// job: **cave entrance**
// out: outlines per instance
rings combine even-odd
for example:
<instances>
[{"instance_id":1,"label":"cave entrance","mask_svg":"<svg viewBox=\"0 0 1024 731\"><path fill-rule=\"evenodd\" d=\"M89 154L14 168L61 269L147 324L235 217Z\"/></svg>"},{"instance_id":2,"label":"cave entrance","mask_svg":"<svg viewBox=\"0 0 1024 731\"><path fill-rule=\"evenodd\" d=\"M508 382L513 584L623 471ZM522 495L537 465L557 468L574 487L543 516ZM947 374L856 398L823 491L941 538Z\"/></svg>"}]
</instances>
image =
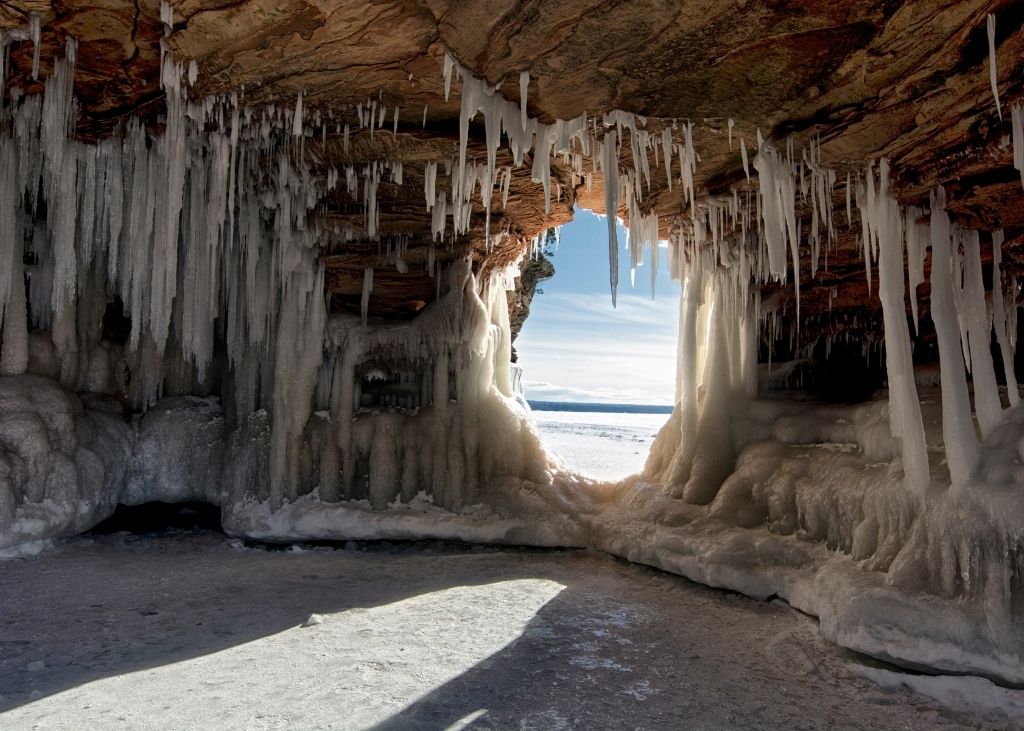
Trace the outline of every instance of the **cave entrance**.
<instances>
[{"instance_id":1,"label":"cave entrance","mask_svg":"<svg viewBox=\"0 0 1024 731\"><path fill-rule=\"evenodd\" d=\"M177 503L170 503L154 501L137 505L129 505L119 504L112 515L94 527L89 533L104 535L119 533L128 533L147 536L186 532L196 533L213 532L222 532L220 507L200 501L189 501Z\"/></svg>"},{"instance_id":2,"label":"cave entrance","mask_svg":"<svg viewBox=\"0 0 1024 731\"><path fill-rule=\"evenodd\" d=\"M600 480L618 480L642 470L655 435L671 413L674 397L678 324L678 284L671 282L665 254L652 281L649 261L631 276L628 249L620 250L617 306L613 307L609 288L607 219L577 208L574 219L557 233L550 230L541 247L542 254L555 268L542 267L548 277L539 283L522 330L515 343L517 362L521 369L523 390L545 444L575 470ZM621 246L629 240L621 224L617 234ZM539 265L524 266L524 276Z\"/></svg>"}]
</instances>

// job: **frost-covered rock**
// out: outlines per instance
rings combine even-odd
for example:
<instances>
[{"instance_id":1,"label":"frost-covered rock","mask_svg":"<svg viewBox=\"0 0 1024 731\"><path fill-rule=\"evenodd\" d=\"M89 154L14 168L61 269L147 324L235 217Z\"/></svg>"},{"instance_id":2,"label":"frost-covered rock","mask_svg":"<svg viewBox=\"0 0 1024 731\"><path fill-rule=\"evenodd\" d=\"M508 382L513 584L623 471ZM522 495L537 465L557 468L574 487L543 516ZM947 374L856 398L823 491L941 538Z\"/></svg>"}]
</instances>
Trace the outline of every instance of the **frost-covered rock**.
<instances>
[{"instance_id":1,"label":"frost-covered rock","mask_svg":"<svg viewBox=\"0 0 1024 731\"><path fill-rule=\"evenodd\" d=\"M111 407L86 408L80 399L53 381L35 376L0 376L0 548L27 541L72 534L85 530L112 512L122 491L132 444L131 428L125 419Z\"/></svg>"},{"instance_id":2,"label":"frost-covered rock","mask_svg":"<svg viewBox=\"0 0 1024 731\"><path fill-rule=\"evenodd\" d=\"M126 483L120 502L131 505L152 501L175 502L195 499L220 505L224 488L222 478L225 429L223 412L217 400L191 397L179 397L162 400L135 421L136 436Z\"/></svg>"}]
</instances>

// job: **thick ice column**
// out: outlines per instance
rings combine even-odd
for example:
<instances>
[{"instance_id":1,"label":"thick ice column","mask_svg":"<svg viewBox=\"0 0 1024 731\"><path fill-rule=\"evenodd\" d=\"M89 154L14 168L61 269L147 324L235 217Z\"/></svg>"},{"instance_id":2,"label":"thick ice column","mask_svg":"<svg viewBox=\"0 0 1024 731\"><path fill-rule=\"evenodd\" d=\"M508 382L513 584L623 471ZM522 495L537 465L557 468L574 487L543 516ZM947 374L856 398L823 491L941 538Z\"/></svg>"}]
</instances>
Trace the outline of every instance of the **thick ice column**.
<instances>
[{"instance_id":1,"label":"thick ice column","mask_svg":"<svg viewBox=\"0 0 1024 731\"><path fill-rule=\"evenodd\" d=\"M436 355L434 367L434 375L433 402L435 409L442 410L446 408L449 398L449 356L447 350L443 350Z\"/></svg>"},{"instance_id":2,"label":"thick ice column","mask_svg":"<svg viewBox=\"0 0 1024 731\"><path fill-rule=\"evenodd\" d=\"M511 352L511 333L505 282L505 277L494 277L490 284L489 298L490 318L495 327L496 337L494 363L494 384L504 396L513 396Z\"/></svg>"},{"instance_id":3,"label":"thick ice column","mask_svg":"<svg viewBox=\"0 0 1024 731\"><path fill-rule=\"evenodd\" d=\"M21 189L17 177L17 156L14 141L6 140L0 148L0 321L3 325L0 358L0 375L13 375L23 373L27 367L28 347L27 316L22 262L23 250L18 210Z\"/></svg>"},{"instance_id":4,"label":"thick ice column","mask_svg":"<svg viewBox=\"0 0 1024 731\"><path fill-rule=\"evenodd\" d=\"M340 461L341 479L340 492L345 497L351 497L355 476L353 440L353 414L359 407L359 394L356 381L355 368L360 352L356 344L350 341L343 350L339 366L336 370L335 386L332 392L336 400L332 408L332 417L337 429L337 447L340 452Z\"/></svg>"},{"instance_id":5,"label":"thick ice column","mask_svg":"<svg viewBox=\"0 0 1024 731\"><path fill-rule=\"evenodd\" d=\"M702 505L710 503L717 494L722 483L733 470L735 458L731 435L730 418L732 391L729 362L729 330L737 324L730 321L726 300L728 295L720 280L714 283L714 300L708 321L707 356L702 379L703 396L701 400L699 418L691 444L692 458L689 477L682 491L682 497L688 503Z\"/></svg>"},{"instance_id":6,"label":"thick ice column","mask_svg":"<svg viewBox=\"0 0 1024 731\"><path fill-rule=\"evenodd\" d=\"M906 309L904 279L903 219L897 203L890 195L888 160L882 159L880 169L880 188L873 202L869 201L870 216L867 224L874 229L879 251L879 295L882 303L885 335L886 365L889 384L889 400L890 422L894 435L901 439L902 456L905 484L919 493L924 493L931 481L920 404L915 384Z\"/></svg>"},{"instance_id":7,"label":"thick ice column","mask_svg":"<svg viewBox=\"0 0 1024 731\"><path fill-rule=\"evenodd\" d=\"M962 484L971 477L978 463L978 441L975 433L954 300L951 261L951 225L945 207L945 192L941 187L932 192L931 199L930 235L932 247L931 290L931 312L936 331L941 368L940 373L944 446L952 484Z\"/></svg>"},{"instance_id":8,"label":"thick ice column","mask_svg":"<svg viewBox=\"0 0 1024 731\"><path fill-rule=\"evenodd\" d=\"M680 439L676 460L669 477L669 485L682 487L689 480L696 440L699 413L698 394L698 355L699 347L697 321L700 309L703 304L703 271L698 259L685 262L680 303L680 316L676 403L680 413Z\"/></svg>"},{"instance_id":9,"label":"thick ice column","mask_svg":"<svg viewBox=\"0 0 1024 731\"><path fill-rule=\"evenodd\" d=\"M3 328L2 332L3 346L0 356L0 375L17 375L25 373L28 365L29 343L27 324L26 296L20 249L12 263L9 299L3 315Z\"/></svg>"},{"instance_id":10,"label":"thick ice column","mask_svg":"<svg viewBox=\"0 0 1024 731\"><path fill-rule=\"evenodd\" d=\"M326 313L324 298L324 272L321 266L314 272L297 272L292 274L280 306L275 357L271 450L270 501L272 510L278 508L285 497L293 500L298 494L303 430L312 410L312 397L323 356L323 342Z\"/></svg>"}]
</instances>

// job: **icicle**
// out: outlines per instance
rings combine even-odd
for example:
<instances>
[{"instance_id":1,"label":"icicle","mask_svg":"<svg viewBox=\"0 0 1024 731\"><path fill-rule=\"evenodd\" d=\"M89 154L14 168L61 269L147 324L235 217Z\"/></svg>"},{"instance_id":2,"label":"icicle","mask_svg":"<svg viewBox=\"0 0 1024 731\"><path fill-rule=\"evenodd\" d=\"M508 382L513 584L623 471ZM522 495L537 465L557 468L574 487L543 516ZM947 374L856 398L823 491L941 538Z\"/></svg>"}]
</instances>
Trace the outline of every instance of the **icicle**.
<instances>
[{"instance_id":1,"label":"icicle","mask_svg":"<svg viewBox=\"0 0 1024 731\"><path fill-rule=\"evenodd\" d=\"M304 116L303 105L303 93L301 90L298 94L292 122L292 137L300 137L303 133Z\"/></svg>"},{"instance_id":2,"label":"icicle","mask_svg":"<svg viewBox=\"0 0 1024 731\"><path fill-rule=\"evenodd\" d=\"M991 88L996 105L999 119L1002 120L1001 104L998 87L996 55L995 38L996 32L996 20L995 15L990 13L987 17L987 30L989 50L989 72Z\"/></svg>"},{"instance_id":3,"label":"icicle","mask_svg":"<svg viewBox=\"0 0 1024 731\"><path fill-rule=\"evenodd\" d=\"M852 182L850 173L848 173L846 179L846 184L845 197L847 222L848 228L852 228Z\"/></svg>"},{"instance_id":4,"label":"icicle","mask_svg":"<svg viewBox=\"0 0 1024 731\"><path fill-rule=\"evenodd\" d=\"M604 179L605 207L608 224L609 269L612 301L614 308L617 298L618 272L617 217L618 203L618 164L617 131L613 129L606 132L602 144L603 157L601 162Z\"/></svg>"},{"instance_id":5,"label":"icicle","mask_svg":"<svg viewBox=\"0 0 1024 731\"><path fill-rule=\"evenodd\" d=\"M520 92L520 101L521 125L523 130L528 129L528 121L527 98L530 77L528 71L522 71L519 78Z\"/></svg>"},{"instance_id":6,"label":"icicle","mask_svg":"<svg viewBox=\"0 0 1024 731\"><path fill-rule=\"evenodd\" d=\"M450 54L445 53L443 64L443 74L444 82L445 102L449 100L454 62Z\"/></svg>"},{"instance_id":7,"label":"icicle","mask_svg":"<svg viewBox=\"0 0 1024 731\"><path fill-rule=\"evenodd\" d=\"M366 326L368 319L368 310L370 295L373 289L374 267L365 267L360 307L362 325Z\"/></svg>"},{"instance_id":8,"label":"icicle","mask_svg":"<svg viewBox=\"0 0 1024 731\"><path fill-rule=\"evenodd\" d=\"M394 110L393 121L393 137L397 137L397 131L399 119L399 108L396 106Z\"/></svg>"},{"instance_id":9,"label":"icicle","mask_svg":"<svg viewBox=\"0 0 1024 731\"><path fill-rule=\"evenodd\" d=\"M909 294L915 331L915 335L919 333L919 310L917 294L917 286L924 282L924 263L927 245L927 229L917 221L925 214L921 209L911 206L906 209L906 241Z\"/></svg>"},{"instance_id":10,"label":"icicle","mask_svg":"<svg viewBox=\"0 0 1024 731\"><path fill-rule=\"evenodd\" d=\"M1013 106L1011 111L1012 129L1012 140L1014 167L1020 172L1022 184L1024 186L1024 106L1018 104Z\"/></svg>"},{"instance_id":11,"label":"icicle","mask_svg":"<svg viewBox=\"0 0 1024 731\"><path fill-rule=\"evenodd\" d=\"M661 135L668 189L672 191L672 135L671 128L667 126L663 128Z\"/></svg>"},{"instance_id":12,"label":"icicle","mask_svg":"<svg viewBox=\"0 0 1024 731\"><path fill-rule=\"evenodd\" d=\"M728 129L728 136L729 148L731 152L733 145L733 129L735 124L733 119L729 118L727 123Z\"/></svg>"},{"instance_id":13,"label":"icicle","mask_svg":"<svg viewBox=\"0 0 1024 731\"><path fill-rule=\"evenodd\" d=\"M160 13L161 21L165 26L165 35L168 34L173 27L174 23L173 18L173 7L165 0L161 0L160 5Z\"/></svg>"},{"instance_id":14,"label":"icicle","mask_svg":"<svg viewBox=\"0 0 1024 731\"><path fill-rule=\"evenodd\" d=\"M424 105L423 113L422 118L422 128L426 129L428 110L428 105Z\"/></svg>"},{"instance_id":15,"label":"icicle","mask_svg":"<svg viewBox=\"0 0 1024 731\"><path fill-rule=\"evenodd\" d=\"M424 177L424 191L426 203L426 210L430 211L434 205L436 195L435 190L436 186L437 162L429 162L425 164Z\"/></svg>"},{"instance_id":16,"label":"icicle","mask_svg":"<svg viewBox=\"0 0 1024 731\"><path fill-rule=\"evenodd\" d=\"M750 172L748 154L744 139L741 137L739 141L743 169L748 183L750 182Z\"/></svg>"},{"instance_id":17,"label":"icicle","mask_svg":"<svg viewBox=\"0 0 1024 731\"><path fill-rule=\"evenodd\" d=\"M33 80L37 80L39 73L41 42L41 13L34 12L30 14L29 24L31 39L33 43L33 51L32 70L31 75Z\"/></svg>"}]
</instances>

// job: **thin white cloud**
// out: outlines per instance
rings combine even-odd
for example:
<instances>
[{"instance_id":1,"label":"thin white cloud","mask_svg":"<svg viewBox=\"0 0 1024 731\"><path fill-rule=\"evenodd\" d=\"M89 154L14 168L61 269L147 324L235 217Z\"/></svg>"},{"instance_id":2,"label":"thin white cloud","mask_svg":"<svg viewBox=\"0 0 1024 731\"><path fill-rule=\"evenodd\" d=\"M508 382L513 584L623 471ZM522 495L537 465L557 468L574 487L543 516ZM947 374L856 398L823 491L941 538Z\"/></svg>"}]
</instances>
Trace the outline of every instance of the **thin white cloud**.
<instances>
[{"instance_id":1,"label":"thin white cloud","mask_svg":"<svg viewBox=\"0 0 1024 731\"><path fill-rule=\"evenodd\" d=\"M516 344L527 381L527 396L535 400L670 404L674 395L678 294L670 293L655 300L633 295L621 296L618 309L612 310L608 297L600 294L551 292L535 298L532 311Z\"/></svg>"}]
</instances>

